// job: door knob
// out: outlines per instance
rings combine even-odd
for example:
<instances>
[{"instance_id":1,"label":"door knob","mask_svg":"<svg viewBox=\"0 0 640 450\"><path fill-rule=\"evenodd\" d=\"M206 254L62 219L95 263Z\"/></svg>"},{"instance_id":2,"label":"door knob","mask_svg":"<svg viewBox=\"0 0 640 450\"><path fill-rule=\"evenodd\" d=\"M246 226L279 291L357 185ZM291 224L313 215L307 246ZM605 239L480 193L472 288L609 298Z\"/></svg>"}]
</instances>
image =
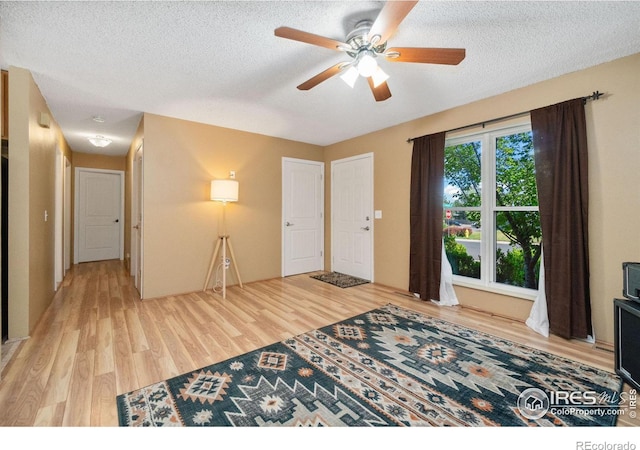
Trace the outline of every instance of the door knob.
<instances>
[{"instance_id":1,"label":"door knob","mask_svg":"<svg viewBox=\"0 0 640 450\"><path fill-rule=\"evenodd\" d=\"M293 226L294 224L287 221L286 224L286 226L290 227L288 226Z\"/></svg>"},{"instance_id":2,"label":"door knob","mask_svg":"<svg viewBox=\"0 0 640 450\"><path fill-rule=\"evenodd\" d=\"M119 223L119 219L117 219L113 222L118 223Z\"/></svg>"},{"instance_id":3,"label":"door knob","mask_svg":"<svg viewBox=\"0 0 640 450\"><path fill-rule=\"evenodd\" d=\"M361 227L361 229L365 231L369 231L370 227L368 226L364 227Z\"/></svg>"}]
</instances>

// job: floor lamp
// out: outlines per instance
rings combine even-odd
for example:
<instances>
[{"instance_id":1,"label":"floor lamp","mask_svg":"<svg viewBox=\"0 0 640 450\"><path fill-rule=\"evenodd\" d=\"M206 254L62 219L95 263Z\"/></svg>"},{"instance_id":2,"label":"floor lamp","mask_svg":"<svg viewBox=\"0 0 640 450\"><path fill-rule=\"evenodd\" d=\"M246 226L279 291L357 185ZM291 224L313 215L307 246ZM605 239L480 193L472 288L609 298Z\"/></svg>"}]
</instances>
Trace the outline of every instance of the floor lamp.
<instances>
[{"instance_id":1,"label":"floor lamp","mask_svg":"<svg viewBox=\"0 0 640 450\"><path fill-rule=\"evenodd\" d=\"M227 250L228 248L231 258L230 263L233 267L238 281L241 288L243 287L239 272L236 264L236 260L230 238L226 229L226 207L228 202L234 202L238 201L238 182L233 179L227 179L223 180L211 180L211 201L218 201L223 203L223 220L222 233L218 237L214 252L211 260L203 290L206 291L209 284L219 251L222 250L222 262L223 266L222 273L222 296L226 299L226 271L228 267Z\"/></svg>"}]
</instances>

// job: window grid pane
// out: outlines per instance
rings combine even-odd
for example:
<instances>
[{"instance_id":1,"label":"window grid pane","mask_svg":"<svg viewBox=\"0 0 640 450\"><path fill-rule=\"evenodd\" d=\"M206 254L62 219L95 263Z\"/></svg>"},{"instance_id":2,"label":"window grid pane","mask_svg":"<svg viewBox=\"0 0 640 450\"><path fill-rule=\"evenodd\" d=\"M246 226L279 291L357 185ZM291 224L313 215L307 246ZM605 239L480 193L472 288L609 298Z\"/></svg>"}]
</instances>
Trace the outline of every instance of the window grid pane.
<instances>
[{"instance_id":1,"label":"window grid pane","mask_svg":"<svg viewBox=\"0 0 640 450\"><path fill-rule=\"evenodd\" d=\"M538 204L532 135L529 131L496 137L495 143L496 198L494 203L498 206L537 206Z\"/></svg>"},{"instance_id":2,"label":"window grid pane","mask_svg":"<svg viewBox=\"0 0 640 450\"><path fill-rule=\"evenodd\" d=\"M541 254L540 247L541 243L539 213L535 211L515 211L510 212L495 212L495 219L496 226L495 233L495 253L494 280L499 283L530 289L538 289L539 267Z\"/></svg>"}]
</instances>

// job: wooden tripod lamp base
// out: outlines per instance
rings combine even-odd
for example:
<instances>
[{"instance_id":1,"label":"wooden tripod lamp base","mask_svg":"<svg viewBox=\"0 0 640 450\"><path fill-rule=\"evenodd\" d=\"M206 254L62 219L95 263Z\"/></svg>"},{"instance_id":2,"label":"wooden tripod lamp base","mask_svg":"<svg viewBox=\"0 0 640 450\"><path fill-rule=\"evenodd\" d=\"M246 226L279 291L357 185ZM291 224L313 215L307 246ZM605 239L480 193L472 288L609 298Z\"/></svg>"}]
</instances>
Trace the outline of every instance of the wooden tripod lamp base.
<instances>
[{"instance_id":1,"label":"wooden tripod lamp base","mask_svg":"<svg viewBox=\"0 0 640 450\"><path fill-rule=\"evenodd\" d=\"M233 249L230 238L227 234L222 236L219 236L209 267L205 283L202 291L206 291L210 282L213 271L220 249L222 249L221 264L223 264L222 275L222 293L223 299L226 299L226 280L227 260L227 248L230 256L230 266L232 266L235 272L236 277L241 288L243 287L238 268L237 268L235 255Z\"/></svg>"}]
</instances>

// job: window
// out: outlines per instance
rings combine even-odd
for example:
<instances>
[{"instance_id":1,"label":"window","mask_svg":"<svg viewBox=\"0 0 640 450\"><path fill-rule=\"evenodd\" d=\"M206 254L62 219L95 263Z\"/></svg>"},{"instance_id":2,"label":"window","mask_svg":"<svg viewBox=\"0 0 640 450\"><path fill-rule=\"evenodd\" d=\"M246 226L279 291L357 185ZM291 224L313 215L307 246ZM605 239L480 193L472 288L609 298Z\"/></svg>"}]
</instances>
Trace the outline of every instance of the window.
<instances>
[{"instance_id":1,"label":"window","mask_svg":"<svg viewBox=\"0 0 640 450\"><path fill-rule=\"evenodd\" d=\"M542 237L539 217L532 134L530 125L502 129L448 139L445 146L445 183L443 205L443 227L445 250L452 267L456 283L527 297L535 294L538 284Z\"/></svg>"}]
</instances>

